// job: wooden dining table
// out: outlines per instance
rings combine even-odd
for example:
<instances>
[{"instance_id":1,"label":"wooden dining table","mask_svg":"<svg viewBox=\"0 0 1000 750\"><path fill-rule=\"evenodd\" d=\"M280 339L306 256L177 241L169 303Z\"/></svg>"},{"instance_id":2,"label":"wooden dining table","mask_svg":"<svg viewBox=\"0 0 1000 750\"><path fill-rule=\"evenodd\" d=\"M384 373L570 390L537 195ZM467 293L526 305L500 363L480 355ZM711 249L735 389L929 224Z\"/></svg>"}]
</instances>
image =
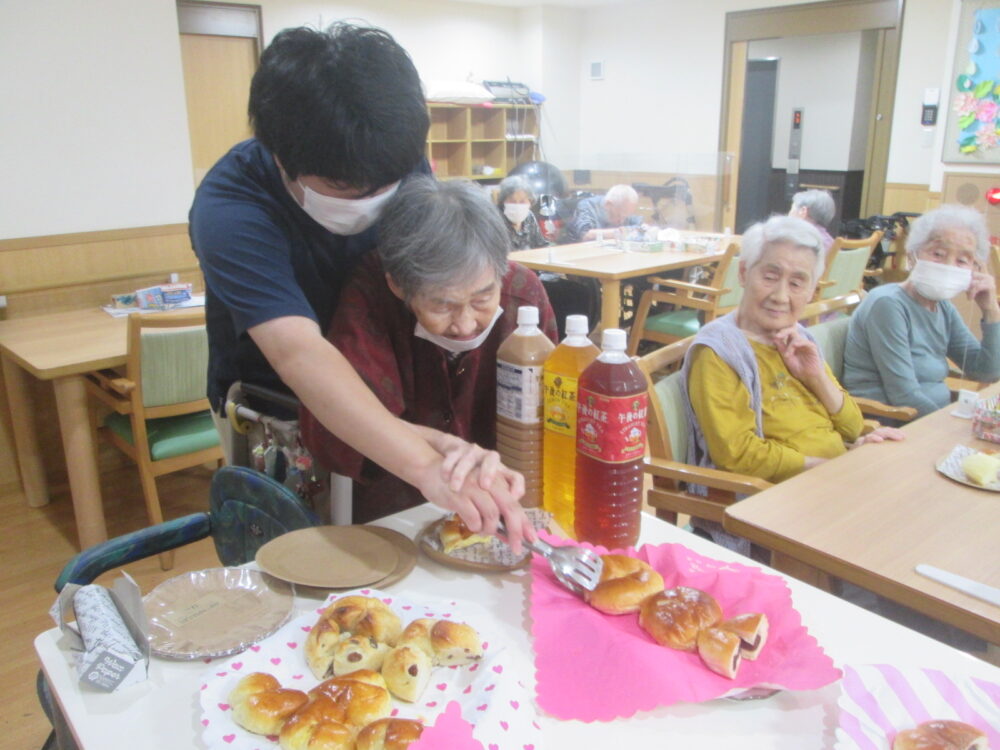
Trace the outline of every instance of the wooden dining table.
<instances>
[{"instance_id":1,"label":"wooden dining table","mask_svg":"<svg viewBox=\"0 0 1000 750\"><path fill-rule=\"evenodd\" d=\"M674 250L667 249L654 252L626 252L610 241L594 241L515 251L508 258L533 270L597 279L601 287L601 314L600 325L602 329L619 327L622 315L621 290L622 281L715 262L721 258L726 248L721 245L722 234L682 233L692 238L708 238L710 251Z\"/></svg>"},{"instance_id":2,"label":"wooden dining table","mask_svg":"<svg viewBox=\"0 0 1000 750\"><path fill-rule=\"evenodd\" d=\"M85 374L95 370L124 365L127 351L127 320L123 317L113 317L98 307L0 321L0 353L22 486L28 504L35 507L49 503L49 491L43 464L43 449L39 442L35 420L37 411L30 387L29 376L52 382L80 546L84 548L107 539L95 447L89 419Z\"/></svg>"},{"instance_id":3,"label":"wooden dining table","mask_svg":"<svg viewBox=\"0 0 1000 750\"><path fill-rule=\"evenodd\" d=\"M610 721L559 720L539 709L540 749L640 747L764 750L783 748L832 750L843 747L835 735L843 686L836 680L817 690L785 690L765 699L742 701L723 699L663 706ZM40 633L33 642L46 676L80 748L116 748L126 736L130 747L156 749L205 748L200 692L224 662L152 658L148 680L110 694L79 687L72 651L57 628ZM942 670L954 681L974 677L1000 684L1000 668L880 617L797 580L781 578L790 590L792 602L809 634L840 669L851 665L888 664L900 669L923 668ZM535 649L530 605L532 570L487 573L447 566L421 553L410 575L382 589L389 595L424 604L447 601L457 609L470 604L489 618L495 638L503 644L517 678L534 697L536 684ZM645 544L678 544L703 556L729 563L748 563L748 559L644 513L640 541ZM373 522L415 539L429 523L441 518L441 510L425 504ZM296 591L293 617L317 611L326 593L308 588ZM259 644L266 654L279 638Z\"/></svg>"},{"instance_id":4,"label":"wooden dining table","mask_svg":"<svg viewBox=\"0 0 1000 750\"><path fill-rule=\"evenodd\" d=\"M724 528L773 550L772 564L780 570L812 582L822 582L829 576L840 578L996 644L1000 644L1000 607L922 576L915 571L917 564L926 564L1000 588L1000 493L955 482L938 471L935 466L959 444L996 452L1000 446L974 438L970 420L951 415L955 407L950 405L904 426L905 441L863 445L726 508ZM979 394L985 396L1000 392L998 384Z\"/></svg>"}]
</instances>

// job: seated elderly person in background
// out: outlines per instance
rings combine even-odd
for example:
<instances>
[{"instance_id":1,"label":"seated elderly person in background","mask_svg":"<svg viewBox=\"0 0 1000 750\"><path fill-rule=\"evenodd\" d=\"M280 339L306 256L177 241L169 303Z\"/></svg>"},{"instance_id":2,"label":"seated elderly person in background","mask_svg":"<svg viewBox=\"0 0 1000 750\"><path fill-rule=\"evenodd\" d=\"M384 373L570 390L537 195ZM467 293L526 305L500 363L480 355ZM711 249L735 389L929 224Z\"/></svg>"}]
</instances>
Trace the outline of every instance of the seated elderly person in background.
<instances>
[{"instance_id":1,"label":"seated elderly person in background","mask_svg":"<svg viewBox=\"0 0 1000 750\"><path fill-rule=\"evenodd\" d=\"M905 247L913 267L906 282L880 285L867 295L852 316L844 353L844 385L855 396L873 398L895 406L910 406L923 416L951 403L950 391L944 381L949 372L948 357L961 369L965 378L985 381L1000 378L1000 312L995 279L985 270L989 251L987 231L983 217L971 208L947 205L919 217L911 226ZM978 306L982 314L982 343L976 340L950 299L963 292Z\"/></svg>"},{"instance_id":2,"label":"seated elderly person in background","mask_svg":"<svg viewBox=\"0 0 1000 750\"><path fill-rule=\"evenodd\" d=\"M827 190L811 189L796 193L793 197L789 216L800 218L810 222L820 234L823 240L824 250L829 250L835 240L827 230L836 213L836 206L832 196Z\"/></svg>"},{"instance_id":3,"label":"seated elderly person in background","mask_svg":"<svg viewBox=\"0 0 1000 750\"><path fill-rule=\"evenodd\" d=\"M518 306L538 306L542 330L555 342L557 326L543 286L531 271L506 259L510 248L509 234L495 206L478 186L464 181L438 182L428 177L414 177L404 182L387 204L379 224L379 244L359 264L340 301L327 334L389 411L409 422L434 445L447 445L450 434L491 449L495 442L496 351L501 343L515 329ZM310 412L299 414L303 442L321 466L356 480L353 502L355 523L360 523L422 503L420 494L328 432Z\"/></svg>"},{"instance_id":4,"label":"seated elderly person in background","mask_svg":"<svg viewBox=\"0 0 1000 750\"><path fill-rule=\"evenodd\" d=\"M511 237L512 249L519 250L543 247L550 244L543 236L536 218L530 209L535 197L527 180L520 176L514 175L504 179L498 186L497 203Z\"/></svg>"},{"instance_id":5,"label":"seated elderly person in background","mask_svg":"<svg viewBox=\"0 0 1000 750\"><path fill-rule=\"evenodd\" d=\"M590 241L602 236L610 237L615 234L614 230L624 226L638 226L642 224L641 217L634 215L638 207L639 197L635 189L628 185L621 184L611 187L605 194L582 199L578 202L574 215L565 228L565 241L570 243Z\"/></svg>"},{"instance_id":6,"label":"seated elderly person in background","mask_svg":"<svg viewBox=\"0 0 1000 750\"><path fill-rule=\"evenodd\" d=\"M739 280L745 291L736 310L700 328L684 360L682 383L687 395L687 417L690 424L689 463L736 472L778 482L826 460L844 454L847 444L901 438L902 433L892 428L880 428L862 439L863 418L857 404L839 385L808 332L798 322L824 268L825 251L821 236L809 222L793 217L777 216L751 227L743 236L739 265ZM719 524L693 518L692 524L720 543L748 554L749 541L723 532Z\"/></svg>"}]
</instances>

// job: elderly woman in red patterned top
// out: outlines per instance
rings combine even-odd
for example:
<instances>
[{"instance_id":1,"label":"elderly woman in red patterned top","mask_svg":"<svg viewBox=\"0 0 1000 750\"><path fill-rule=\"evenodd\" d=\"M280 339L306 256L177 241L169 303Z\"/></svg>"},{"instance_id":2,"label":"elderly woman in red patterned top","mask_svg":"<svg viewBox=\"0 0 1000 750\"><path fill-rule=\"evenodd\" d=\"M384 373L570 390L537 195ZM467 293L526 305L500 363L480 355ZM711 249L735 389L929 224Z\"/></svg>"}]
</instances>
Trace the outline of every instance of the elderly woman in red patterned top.
<instances>
[{"instance_id":1,"label":"elderly woman in red patterned top","mask_svg":"<svg viewBox=\"0 0 1000 750\"><path fill-rule=\"evenodd\" d=\"M517 308L523 305L539 307L541 329L555 342L557 325L543 286L531 271L507 260L511 239L499 213L478 185L462 181L439 182L427 177L408 178L387 205L380 222L378 249L362 260L341 298L327 335L389 410L409 422L440 449L453 435L491 449L494 445L497 348L516 327ZM300 414L302 439L321 466L355 479L354 522L364 522L420 503L424 499L411 488L329 433L307 410Z\"/></svg>"}]
</instances>

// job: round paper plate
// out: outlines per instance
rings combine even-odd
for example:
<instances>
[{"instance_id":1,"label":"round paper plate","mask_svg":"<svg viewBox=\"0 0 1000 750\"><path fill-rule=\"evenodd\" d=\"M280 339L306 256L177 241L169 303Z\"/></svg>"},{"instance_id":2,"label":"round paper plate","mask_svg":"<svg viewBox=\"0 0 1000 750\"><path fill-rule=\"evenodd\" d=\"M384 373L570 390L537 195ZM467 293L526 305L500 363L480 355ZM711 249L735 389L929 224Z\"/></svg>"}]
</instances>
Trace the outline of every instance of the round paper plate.
<instances>
[{"instance_id":1,"label":"round paper plate","mask_svg":"<svg viewBox=\"0 0 1000 750\"><path fill-rule=\"evenodd\" d=\"M294 601L290 587L257 571L241 568L228 567L207 569L179 575L160 584L144 598L144 606L150 628L150 649L156 656L176 659L191 659L225 656L238 653L278 630L291 616Z\"/></svg>"},{"instance_id":2,"label":"round paper plate","mask_svg":"<svg viewBox=\"0 0 1000 750\"><path fill-rule=\"evenodd\" d=\"M301 529L280 536L261 547L256 553L256 563L265 571L285 581L320 588L348 588L365 585L384 579L394 571L399 560L397 546L370 528L361 526L321 526Z\"/></svg>"},{"instance_id":3,"label":"round paper plate","mask_svg":"<svg viewBox=\"0 0 1000 750\"><path fill-rule=\"evenodd\" d=\"M402 533L388 528L373 525L365 527L395 545L398 556L397 565L386 577L370 584L374 587L385 588L405 578L415 567L419 551L414 541ZM324 599L329 595L329 588L314 588L299 583L296 587L296 595Z\"/></svg>"},{"instance_id":4,"label":"round paper plate","mask_svg":"<svg viewBox=\"0 0 1000 750\"><path fill-rule=\"evenodd\" d=\"M966 475L962 467L962 459L977 452L974 448L963 445L957 445L945 456L940 459L936 465L936 469L942 474L957 482L978 489L996 492L1000 492L1000 481L996 481L986 485L982 485L972 482Z\"/></svg>"},{"instance_id":5,"label":"round paper plate","mask_svg":"<svg viewBox=\"0 0 1000 750\"><path fill-rule=\"evenodd\" d=\"M445 553L441 544L439 535L441 526L448 516L429 523L417 536L417 543L422 551L430 558L449 567L486 572L500 572L511 571L526 567L531 559L530 551L525 550L521 556L515 556L507 544L494 537L487 543L474 545ZM530 508L525 511L535 528L540 529L548 528L552 515L539 508Z\"/></svg>"}]
</instances>

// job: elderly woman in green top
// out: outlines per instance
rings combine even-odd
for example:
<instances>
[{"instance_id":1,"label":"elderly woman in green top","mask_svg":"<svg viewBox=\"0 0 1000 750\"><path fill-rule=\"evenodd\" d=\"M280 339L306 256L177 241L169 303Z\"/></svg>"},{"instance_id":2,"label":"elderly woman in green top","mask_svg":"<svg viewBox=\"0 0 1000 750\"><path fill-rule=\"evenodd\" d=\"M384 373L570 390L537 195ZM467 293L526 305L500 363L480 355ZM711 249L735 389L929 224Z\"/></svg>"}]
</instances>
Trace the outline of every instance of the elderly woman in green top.
<instances>
[{"instance_id":1,"label":"elderly woman in green top","mask_svg":"<svg viewBox=\"0 0 1000 750\"><path fill-rule=\"evenodd\" d=\"M906 247L913 268L906 282L879 286L868 295L852 316L844 354L844 385L852 395L875 399L891 405L913 407L923 416L950 403L950 391L944 381L949 371L948 358L960 367L967 378L985 381L1000 378L1000 311L995 280L986 270L989 246L985 223L981 214L967 207L947 205L923 215L912 224ZM950 299L964 292L979 308L982 315L982 342L978 341L964 322Z\"/></svg>"}]
</instances>

